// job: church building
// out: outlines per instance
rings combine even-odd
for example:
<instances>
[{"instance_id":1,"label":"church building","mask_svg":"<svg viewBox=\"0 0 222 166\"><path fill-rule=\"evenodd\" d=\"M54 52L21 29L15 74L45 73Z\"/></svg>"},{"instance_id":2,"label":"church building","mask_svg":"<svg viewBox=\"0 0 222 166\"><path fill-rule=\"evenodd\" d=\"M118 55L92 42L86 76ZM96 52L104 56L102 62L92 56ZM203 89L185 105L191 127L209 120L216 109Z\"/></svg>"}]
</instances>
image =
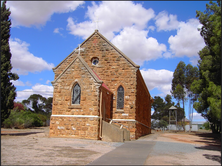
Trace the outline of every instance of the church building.
<instances>
[{"instance_id":1,"label":"church building","mask_svg":"<svg viewBox=\"0 0 222 166\"><path fill-rule=\"evenodd\" d=\"M138 66L99 32L96 29L95 32L90 36L81 44L59 64L53 69L55 76L54 80L52 84L54 88L53 99L52 113L50 121L50 137L66 137L92 139L102 139L102 123L108 122L109 124L114 123L124 128L130 132L130 140L134 140L144 135L151 133L151 104L153 100L144 81Z\"/></svg>"}]
</instances>

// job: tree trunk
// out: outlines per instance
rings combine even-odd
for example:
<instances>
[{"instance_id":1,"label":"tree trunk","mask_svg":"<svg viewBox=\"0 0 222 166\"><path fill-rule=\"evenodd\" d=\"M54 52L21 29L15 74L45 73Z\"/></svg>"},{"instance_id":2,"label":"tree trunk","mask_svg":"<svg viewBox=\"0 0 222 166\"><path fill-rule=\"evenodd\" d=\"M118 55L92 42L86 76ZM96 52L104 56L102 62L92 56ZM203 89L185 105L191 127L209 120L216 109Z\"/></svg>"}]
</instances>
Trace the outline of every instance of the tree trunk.
<instances>
[{"instance_id":1,"label":"tree trunk","mask_svg":"<svg viewBox=\"0 0 222 166\"><path fill-rule=\"evenodd\" d=\"M185 122L185 119L186 115L185 117L184 104L184 97L183 99L183 110L184 118L184 122L182 126L183 126L183 130L185 131L185 124L186 126Z\"/></svg>"}]
</instances>

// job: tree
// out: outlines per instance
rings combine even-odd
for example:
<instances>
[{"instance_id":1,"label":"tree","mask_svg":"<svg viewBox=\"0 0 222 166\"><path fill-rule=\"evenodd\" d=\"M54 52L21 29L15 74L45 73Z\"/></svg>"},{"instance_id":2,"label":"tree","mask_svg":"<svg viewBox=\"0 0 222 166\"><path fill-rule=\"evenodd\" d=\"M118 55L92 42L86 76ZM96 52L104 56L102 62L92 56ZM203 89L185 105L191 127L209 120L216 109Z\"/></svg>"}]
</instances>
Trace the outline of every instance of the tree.
<instances>
[{"instance_id":1,"label":"tree","mask_svg":"<svg viewBox=\"0 0 222 166\"><path fill-rule=\"evenodd\" d=\"M44 108L46 100L46 98L38 94L32 94L27 100L23 100L22 102L28 109L29 107L29 110L34 112L37 113L42 113L44 112Z\"/></svg>"},{"instance_id":2,"label":"tree","mask_svg":"<svg viewBox=\"0 0 222 166\"><path fill-rule=\"evenodd\" d=\"M51 114L52 106L52 102L53 98L51 97L48 98L48 99L44 97L39 94L33 94L27 99L22 101L22 102L28 109L29 110L36 113L39 113L47 115Z\"/></svg>"},{"instance_id":3,"label":"tree","mask_svg":"<svg viewBox=\"0 0 222 166\"><path fill-rule=\"evenodd\" d=\"M165 101L159 96L155 96L154 98L154 102L152 104L152 108L154 109L154 113L152 114L151 118L155 120L157 120L152 123L155 123L156 125L156 121L157 121L161 123L161 124L165 122L162 121L165 121L168 125L169 121L169 109L170 107L175 105L173 101L172 103L172 99L171 95L167 94L165 98L164 97ZM180 121L183 119L183 109L178 106L177 104L177 120ZM171 119L173 118L172 116Z\"/></svg>"},{"instance_id":4,"label":"tree","mask_svg":"<svg viewBox=\"0 0 222 166\"><path fill-rule=\"evenodd\" d=\"M14 73L11 73L12 66L11 63L11 54L9 45L10 31L11 21L9 17L11 13L9 9L6 9L6 1L4 1L1 6L1 125L2 125L4 120L8 118L10 114L10 109L13 109L14 105L14 100L16 96L15 87L10 81L19 79L18 75Z\"/></svg>"},{"instance_id":5,"label":"tree","mask_svg":"<svg viewBox=\"0 0 222 166\"><path fill-rule=\"evenodd\" d=\"M152 107L154 110L154 112L152 116L151 117L152 119L159 120L165 115L164 113L164 109L165 105L164 101L161 97L157 96L154 97L154 102L152 103Z\"/></svg>"},{"instance_id":6,"label":"tree","mask_svg":"<svg viewBox=\"0 0 222 166\"><path fill-rule=\"evenodd\" d=\"M186 68L186 64L182 61L180 61L177 66L173 74L172 85L172 90L171 92L173 96L178 102L180 104L181 100L183 104L183 111L184 109L185 98L186 94L185 89L186 85L185 87L186 82L185 78L186 78L185 74ZM185 113L184 111L184 115L185 117Z\"/></svg>"},{"instance_id":7,"label":"tree","mask_svg":"<svg viewBox=\"0 0 222 166\"><path fill-rule=\"evenodd\" d=\"M199 79L194 81L191 86L191 90L193 93L198 95L198 101L194 103L194 107L198 113L199 113L208 120L211 124L211 128L213 133L220 132L221 130L220 126L221 120L221 1L217 1L217 3L211 2L208 3L210 4L206 4L206 9L204 12L198 11L196 16L200 22L203 26L199 29L201 35L204 39L206 45L199 53L200 59L198 62L199 75Z\"/></svg>"},{"instance_id":8,"label":"tree","mask_svg":"<svg viewBox=\"0 0 222 166\"><path fill-rule=\"evenodd\" d=\"M189 98L189 111L190 127L190 132L192 127L193 111L193 103L196 99L196 95L191 91L191 84L192 84L194 80L198 80L198 68L196 66L194 67L190 64L189 63L186 67L185 74L185 84L188 100Z\"/></svg>"}]
</instances>

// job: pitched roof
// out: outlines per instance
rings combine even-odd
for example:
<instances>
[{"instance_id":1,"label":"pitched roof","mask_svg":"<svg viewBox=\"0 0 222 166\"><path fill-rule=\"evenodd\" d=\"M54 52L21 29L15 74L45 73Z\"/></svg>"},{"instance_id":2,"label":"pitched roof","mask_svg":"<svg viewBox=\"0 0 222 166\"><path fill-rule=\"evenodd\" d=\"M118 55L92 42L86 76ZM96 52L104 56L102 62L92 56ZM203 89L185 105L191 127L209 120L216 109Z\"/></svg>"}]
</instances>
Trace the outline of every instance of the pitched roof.
<instances>
[{"instance_id":1,"label":"pitched roof","mask_svg":"<svg viewBox=\"0 0 222 166\"><path fill-rule=\"evenodd\" d=\"M99 34L98 30L94 30L96 31L90 35L85 41L82 41L84 42L80 44L80 47L92 37L93 35L97 34L102 38L110 45L120 54L130 63L135 67L138 68L141 66L135 64L134 62L121 51L107 39L100 33ZM70 53L64 60L55 67L52 69L54 70L58 68L65 60L77 51L77 48L80 48L78 47Z\"/></svg>"},{"instance_id":2,"label":"pitched roof","mask_svg":"<svg viewBox=\"0 0 222 166\"><path fill-rule=\"evenodd\" d=\"M85 67L91 75L95 80L97 82L102 84L104 82L102 81L101 81L95 73L88 65L81 56L77 55L74 59L62 72L55 80L51 82L52 84L56 83L56 82L66 71L76 60L77 59L81 60L80 61Z\"/></svg>"},{"instance_id":3,"label":"pitched roof","mask_svg":"<svg viewBox=\"0 0 222 166\"><path fill-rule=\"evenodd\" d=\"M94 30L96 31L84 41L81 45L82 45L88 40L95 34L97 33L101 38L102 38L110 45L120 54L128 61L135 67L138 68L141 66L135 64L134 62L121 51L107 39L100 33L99 32L98 30Z\"/></svg>"}]
</instances>

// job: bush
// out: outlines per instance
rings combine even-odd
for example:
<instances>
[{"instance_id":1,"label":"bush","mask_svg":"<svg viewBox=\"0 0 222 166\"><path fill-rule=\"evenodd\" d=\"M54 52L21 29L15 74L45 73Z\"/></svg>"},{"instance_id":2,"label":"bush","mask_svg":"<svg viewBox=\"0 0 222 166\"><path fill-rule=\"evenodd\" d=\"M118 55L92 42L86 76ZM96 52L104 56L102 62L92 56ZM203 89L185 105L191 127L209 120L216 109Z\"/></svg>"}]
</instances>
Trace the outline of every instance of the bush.
<instances>
[{"instance_id":1,"label":"bush","mask_svg":"<svg viewBox=\"0 0 222 166\"><path fill-rule=\"evenodd\" d=\"M209 122L205 122L203 125L203 127L206 129L204 130L209 130L210 128Z\"/></svg>"},{"instance_id":2,"label":"bush","mask_svg":"<svg viewBox=\"0 0 222 166\"><path fill-rule=\"evenodd\" d=\"M47 117L46 115L41 114L37 114L37 115L41 120L42 121L44 126L46 125Z\"/></svg>"},{"instance_id":3,"label":"bush","mask_svg":"<svg viewBox=\"0 0 222 166\"><path fill-rule=\"evenodd\" d=\"M10 115L9 118L6 119L3 123L5 128L18 128L22 129L20 128L38 127L42 126L43 124L42 120L38 117L38 115L32 112L28 111L23 111L19 112L15 111L12 110Z\"/></svg>"},{"instance_id":4,"label":"bush","mask_svg":"<svg viewBox=\"0 0 222 166\"><path fill-rule=\"evenodd\" d=\"M168 125L168 123L166 121L162 120L160 120L159 123L159 127L162 128L162 127L166 128Z\"/></svg>"},{"instance_id":5,"label":"bush","mask_svg":"<svg viewBox=\"0 0 222 166\"><path fill-rule=\"evenodd\" d=\"M166 128L168 124L166 121L162 120L152 120L151 124L151 128L162 128L162 127Z\"/></svg>"}]
</instances>

